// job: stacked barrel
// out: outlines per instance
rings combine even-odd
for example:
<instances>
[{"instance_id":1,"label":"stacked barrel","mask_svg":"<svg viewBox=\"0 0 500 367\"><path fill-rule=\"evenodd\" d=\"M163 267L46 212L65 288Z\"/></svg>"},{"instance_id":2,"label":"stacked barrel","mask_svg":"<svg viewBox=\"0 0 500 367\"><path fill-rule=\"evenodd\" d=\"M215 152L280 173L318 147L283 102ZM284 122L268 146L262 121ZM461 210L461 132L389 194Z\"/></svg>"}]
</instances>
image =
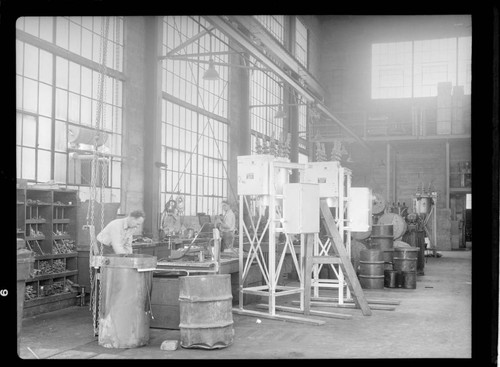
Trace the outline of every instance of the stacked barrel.
<instances>
[{"instance_id":1,"label":"stacked barrel","mask_svg":"<svg viewBox=\"0 0 500 367\"><path fill-rule=\"evenodd\" d=\"M359 272L359 276L358 276L361 287L365 289L384 289L384 263L383 252L378 249L367 249L360 251Z\"/></svg>"},{"instance_id":2,"label":"stacked barrel","mask_svg":"<svg viewBox=\"0 0 500 367\"><path fill-rule=\"evenodd\" d=\"M393 225L391 224L381 225L373 225L371 235L371 248L380 250L383 254L384 270L393 270L393 260L394 242Z\"/></svg>"},{"instance_id":3,"label":"stacked barrel","mask_svg":"<svg viewBox=\"0 0 500 367\"><path fill-rule=\"evenodd\" d=\"M399 281L398 282L402 288L412 289L416 289L417 265L417 260L419 249L414 247L399 247L394 249L394 254L393 261L394 269L397 273L399 277Z\"/></svg>"}]
</instances>

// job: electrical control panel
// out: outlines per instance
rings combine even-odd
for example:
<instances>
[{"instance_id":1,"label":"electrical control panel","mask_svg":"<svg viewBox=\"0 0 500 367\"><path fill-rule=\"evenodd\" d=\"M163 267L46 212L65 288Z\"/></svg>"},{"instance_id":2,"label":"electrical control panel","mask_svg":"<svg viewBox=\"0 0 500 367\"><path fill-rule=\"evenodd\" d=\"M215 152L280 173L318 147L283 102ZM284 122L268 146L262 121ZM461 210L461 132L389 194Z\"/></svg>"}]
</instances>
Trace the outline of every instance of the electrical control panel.
<instances>
[{"instance_id":1,"label":"electrical control panel","mask_svg":"<svg viewBox=\"0 0 500 367\"><path fill-rule=\"evenodd\" d=\"M270 162L275 158L270 155L246 155L246 156L237 156L237 173L238 177L237 190L238 195L269 195L269 178Z\"/></svg>"},{"instance_id":2,"label":"electrical control panel","mask_svg":"<svg viewBox=\"0 0 500 367\"><path fill-rule=\"evenodd\" d=\"M306 164L306 168L301 175L301 183L310 183L319 184L319 194L321 198L336 197L339 195L339 172L341 167L339 161L332 161L330 162L311 162Z\"/></svg>"},{"instance_id":3,"label":"electrical control panel","mask_svg":"<svg viewBox=\"0 0 500 367\"><path fill-rule=\"evenodd\" d=\"M283 186L283 229L285 233L299 234L300 233L319 233L320 208L319 184L288 183Z\"/></svg>"},{"instance_id":4,"label":"electrical control panel","mask_svg":"<svg viewBox=\"0 0 500 367\"><path fill-rule=\"evenodd\" d=\"M350 224L350 230L353 232L365 232L371 230L372 222L372 189L365 187L351 187L350 190L349 204Z\"/></svg>"}]
</instances>

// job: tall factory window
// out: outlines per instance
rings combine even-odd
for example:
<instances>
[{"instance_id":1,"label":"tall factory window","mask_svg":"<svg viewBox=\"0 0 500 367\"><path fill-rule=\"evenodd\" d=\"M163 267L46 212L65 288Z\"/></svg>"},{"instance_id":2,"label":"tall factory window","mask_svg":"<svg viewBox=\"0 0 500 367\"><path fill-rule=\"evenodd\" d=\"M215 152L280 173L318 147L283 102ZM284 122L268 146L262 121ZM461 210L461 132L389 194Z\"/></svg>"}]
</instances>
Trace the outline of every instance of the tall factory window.
<instances>
[{"instance_id":1,"label":"tall factory window","mask_svg":"<svg viewBox=\"0 0 500 367\"><path fill-rule=\"evenodd\" d=\"M449 81L455 86L457 81L456 76L457 38L448 38L446 39L441 39L417 41L414 42L414 97L425 97L437 95L437 83Z\"/></svg>"},{"instance_id":2,"label":"tall factory window","mask_svg":"<svg viewBox=\"0 0 500 367\"><path fill-rule=\"evenodd\" d=\"M299 150L306 152L307 148L307 105L299 105L298 108L298 122L299 146Z\"/></svg>"},{"instance_id":3,"label":"tall factory window","mask_svg":"<svg viewBox=\"0 0 500 367\"><path fill-rule=\"evenodd\" d=\"M227 162L228 136L228 67L223 65L214 65L219 75L219 80L206 80L202 78L211 58L216 63L228 64L228 38L218 31L210 30L211 26L202 17L180 16L165 16L163 20L163 54L170 52L193 37L200 36L186 46L178 49L173 58L166 58L162 63L162 88L163 92L162 111L162 150L161 161L168 166L161 168L160 197L161 204L181 194L184 198L184 215L192 215L202 212L212 215L220 212L220 201L228 196Z\"/></svg>"},{"instance_id":4,"label":"tall factory window","mask_svg":"<svg viewBox=\"0 0 500 367\"><path fill-rule=\"evenodd\" d=\"M283 119L276 119L275 117L280 108L283 108L283 85L274 77L268 73L258 70L252 70L250 76L250 115L252 135L251 144L252 151L254 151L257 143L256 137L260 137L264 136L267 139L281 140L286 138L283 134ZM252 63L255 62L257 67L263 67L257 60L252 58Z\"/></svg>"},{"instance_id":5,"label":"tall factory window","mask_svg":"<svg viewBox=\"0 0 500 367\"><path fill-rule=\"evenodd\" d=\"M459 37L458 40L457 58L458 62L457 67L457 85L464 85L464 93L470 95L471 93L471 64L472 42L472 37Z\"/></svg>"},{"instance_id":6,"label":"tall factory window","mask_svg":"<svg viewBox=\"0 0 500 367\"><path fill-rule=\"evenodd\" d=\"M297 17L295 25L296 26L295 39L295 56L302 65L307 68L308 64L308 33L307 29L301 21Z\"/></svg>"},{"instance_id":7,"label":"tall factory window","mask_svg":"<svg viewBox=\"0 0 500 367\"><path fill-rule=\"evenodd\" d=\"M381 98L398 98L411 97L412 63L412 42L397 42L399 43L372 44L372 98L376 99Z\"/></svg>"},{"instance_id":8,"label":"tall factory window","mask_svg":"<svg viewBox=\"0 0 500 367\"><path fill-rule=\"evenodd\" d=\"M96 126L96 116L99 97L99 80L101 57L101 39L104 34L101 28L105 18L99 17L23 17L18 19L16 26L21 33L16 42L17 177L36 182L54 181L80 191L81 200L89 199L90 174L90 161L76 158L91 153L91 144L72 144L72 133L81 130L92 134ZM105 131L107 138L100 151L120 156L121 152L122 122L122 81L114 77L105 77L100 130ZM111 16L105 44L108 48L106 67L120 72L123 64L123 19ZM121 173L121 159L113 156L109 161L105 171L103 196L105 201L120 201ZM54 44L68 51L55 53L46 46L47 42ZM75 54L94 62L82 65ZM28 34L37 38L23 36Z\"/></svg>"},{"instance_id":9,"label":"tall factory window","mask_svg":"<svg viewBox=\"0 0 500 367\"><path fill-rule=\"evenodd\" d=\"M284 40L285 16L281 15L256 15L255 17L274 37L282 44L284 44Z\"/></svg>"},{"instance_id":10,"label":"tall factory window","mask_svg":"<svg viewBox=\"0 0 500 367\"><path fill-rule=\"evenodd\" d=\"M450 82L454 85L464 86L464 93L471 95L471 37L462 37L458 38L448 38L407 42L372 44L372 99L391 98L428 97L437 96L437 83L442 82Z\"/></svg>"}]
</instances>

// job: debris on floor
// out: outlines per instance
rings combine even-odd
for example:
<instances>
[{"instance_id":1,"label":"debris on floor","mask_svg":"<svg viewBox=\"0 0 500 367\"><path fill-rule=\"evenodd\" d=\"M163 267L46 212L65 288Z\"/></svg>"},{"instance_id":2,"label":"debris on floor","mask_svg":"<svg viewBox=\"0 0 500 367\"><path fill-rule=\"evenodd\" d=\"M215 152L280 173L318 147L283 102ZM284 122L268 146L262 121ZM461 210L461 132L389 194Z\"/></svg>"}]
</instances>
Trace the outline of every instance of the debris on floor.
<instances>
[{"instance_id":1,"label":"debris on floor","mask_svg":"<svg viewBox=\"0 0 500 367\"><path fill-rule=\"evenodd\" d=\"M178 349L179 341L177 340L166 340L162 342L160 349L163 350L169 351L173 351Z\"/></svg>"}]
</instances>

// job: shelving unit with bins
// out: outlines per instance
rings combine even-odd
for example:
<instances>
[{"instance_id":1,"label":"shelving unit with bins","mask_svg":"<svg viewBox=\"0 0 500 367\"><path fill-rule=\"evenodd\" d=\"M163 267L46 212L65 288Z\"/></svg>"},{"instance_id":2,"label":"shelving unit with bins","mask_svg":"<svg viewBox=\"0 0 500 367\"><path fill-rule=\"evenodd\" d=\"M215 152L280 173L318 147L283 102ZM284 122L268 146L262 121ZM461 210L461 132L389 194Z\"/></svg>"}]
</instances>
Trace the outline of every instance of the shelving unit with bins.
<instances>
[{"instance_id":1,"label":"shelving unit with bins","mask_svg":"<svg viewBox=\"0 0 500 367\"><path fill-rule=\"evenodd\" d=\"M78 271L77 266L76 237L77 207L77 192L73 190L55 189L17 188L17 216L18 238L24 238L26 242L26 247L35 253L34 269L29 279L26 280L24 309L23 316L27 317L75 305L78 291L74 286L77 282Z\"/></svg>"}]
</instances>

